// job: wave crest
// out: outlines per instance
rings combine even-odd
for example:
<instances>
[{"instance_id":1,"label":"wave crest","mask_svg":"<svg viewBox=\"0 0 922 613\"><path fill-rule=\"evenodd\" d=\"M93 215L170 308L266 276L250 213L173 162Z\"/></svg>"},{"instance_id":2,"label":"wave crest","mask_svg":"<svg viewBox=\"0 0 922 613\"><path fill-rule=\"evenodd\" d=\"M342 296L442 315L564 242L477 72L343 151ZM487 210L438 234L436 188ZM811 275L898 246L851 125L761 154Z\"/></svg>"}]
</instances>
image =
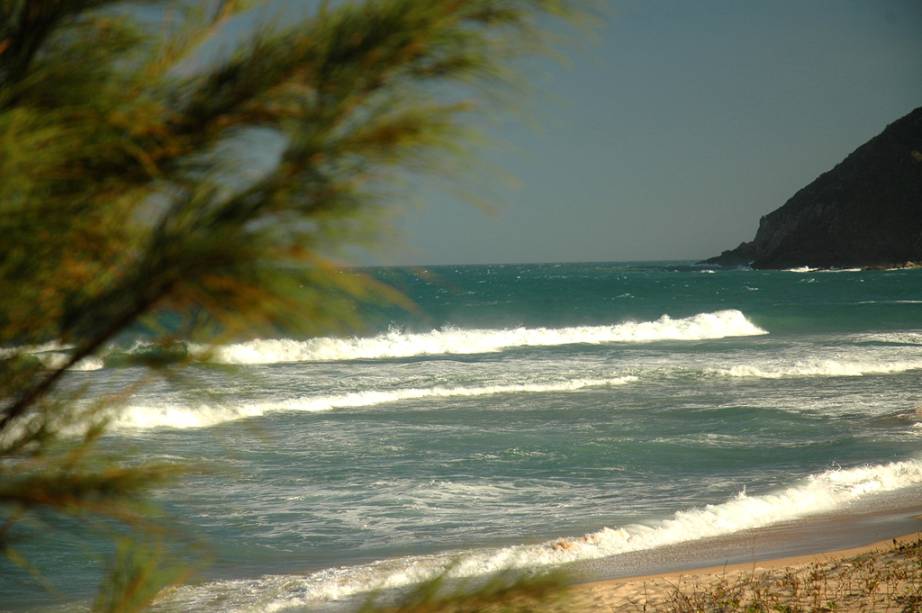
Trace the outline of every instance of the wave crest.
<instances>
[{"instance_id":1,"label":"wave crest","mask_svg":"<svg viewBox=\"0 0 922 613\"><path fill-rule=\"evenodd\" d=\"M390 390L368 390L332 396L307 397L294 399L243 404L236 406L205 405L191 406L183 404L135 405L124 407L115 414L111 425L118 430L146 430L158 428L190 429L214 426L225 422L254 417L276 412L324 412L336 409L357 408L417 399L485 396L503 394L568 392L591 388L623 385L638 380L634 375L608 378L576 379L557 382L514 384L471 387L451 387L409 388Z\"/></svg>"},{"instance_id":2,"label":"wave crest","mask_svg":"<svg viewBox=\"0 0 922 613\"><path fill-rule=\"evenodd\" d=\"M668 340L703 340L768 334L753 323L739 310L723 310L676 319L664 315L655 321L631 322L605 326L580 326L556 328L469 329L448 328L422 333L391 331L374 337L358 338L318 338L306 340L278 339L262 339L216 347L213 352L214 360L230 364L261 364L310 361L334 361L364 359L399 358L428 355L492 353L519 347L542 347L574 344L641 343Z\"/></svg>"}]
</instances>

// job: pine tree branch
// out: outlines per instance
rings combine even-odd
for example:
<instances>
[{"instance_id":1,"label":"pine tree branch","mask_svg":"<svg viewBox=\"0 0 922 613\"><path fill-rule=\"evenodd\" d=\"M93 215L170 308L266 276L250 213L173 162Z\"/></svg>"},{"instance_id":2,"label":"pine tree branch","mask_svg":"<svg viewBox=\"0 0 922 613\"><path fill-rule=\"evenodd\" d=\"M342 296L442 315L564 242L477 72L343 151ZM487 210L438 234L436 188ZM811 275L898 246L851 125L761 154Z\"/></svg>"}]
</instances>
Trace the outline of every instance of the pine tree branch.
<instances>
[{"instance_id":1,"label":"pine tree branch","mask_svg":"<svg viewBox=\"0 0 922 613\"><path fill-rule=\"evenodd\" d=\"M169 293L172 286L167 284L151 294L141 298L130 308L112 321L109 326L74 350L63 365L53 370L36 384L22 393L18 399L1 411L0 424L0 432L4 431L15 419L26 413L33 404L52 391L55 386L71 367L98 351L104 344L116 336L148 311Z\"/></svg>"}]
</instances>

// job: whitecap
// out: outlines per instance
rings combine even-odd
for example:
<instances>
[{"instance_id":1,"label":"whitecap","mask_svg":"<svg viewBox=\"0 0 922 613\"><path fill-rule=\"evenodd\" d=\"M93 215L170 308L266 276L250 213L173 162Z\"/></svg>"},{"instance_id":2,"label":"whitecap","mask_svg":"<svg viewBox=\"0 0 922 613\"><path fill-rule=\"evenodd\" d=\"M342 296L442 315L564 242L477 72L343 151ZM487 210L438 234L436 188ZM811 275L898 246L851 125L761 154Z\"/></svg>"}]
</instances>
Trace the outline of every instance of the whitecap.
<instances>
[{"instance_id":1,"label":"whitecap","mask_svg":"<svg viewBox=\"0 0 922 613\"><path fill-rule=\"evenodd\" d=\"M801 266L799 267L795 267L787 269L784 269L785 272L804 273L814 272L820 270L817 268L806 266Z\"/></svg>"},{"instance_id":2,"label":"whitecap","mask_svg":"<svg viewBox=\"0 0 922 613\"><path fill-rule=\"evenodd\" d=\"M898 361L846 361L830 359L811 359L798 361L788 365L758 365L746 364L723 368L708 369L708 372L723 376L748 378L777 379L791 377L853 377L880 374L893 374L922 369L922 359Z\"/></svg>"},{"instance_id":3,"label":"whitecap","mask_svg":"<svg viewBox=\"0 0 922 613\"><path fill-rule=\"evenodd\" d=\"M543 347L573 344L643 343L667 340L700 340L768 334L736 310L724 310L675 319L665 315L654 321L621 323L613 325L552 328L464 329L451 327L419 333L394 330L372 337L295 339L260 339L213 348L212 359L227 364L264 364L288 362L396 358L430 355L491 353L519 347ZM200 352L204 347L193 347Z\"/></svg>"},{"instance_id":4,"label":"whitecap","mask_svg":"<svg viewBox=\"0 0 922 613\"><path fill-rule=\"evenodd\" d=\"M245 403L234 405L191 405L187 403L163 403L155 405L130 405L122 408L113 413L111 425L114 430L147 430L161 428L185 429L210 427L227 422L281 412L323 412L339 409L370 407L383 404L428 398L458 398L505 394L574 392L586 389L623 385L637 381L637 377L628 375L607 378L575 379L551 382L462 387L409 388L386 390L366 390L337 395L296 398L292 399Z\"/></svg>"}]
</instances>

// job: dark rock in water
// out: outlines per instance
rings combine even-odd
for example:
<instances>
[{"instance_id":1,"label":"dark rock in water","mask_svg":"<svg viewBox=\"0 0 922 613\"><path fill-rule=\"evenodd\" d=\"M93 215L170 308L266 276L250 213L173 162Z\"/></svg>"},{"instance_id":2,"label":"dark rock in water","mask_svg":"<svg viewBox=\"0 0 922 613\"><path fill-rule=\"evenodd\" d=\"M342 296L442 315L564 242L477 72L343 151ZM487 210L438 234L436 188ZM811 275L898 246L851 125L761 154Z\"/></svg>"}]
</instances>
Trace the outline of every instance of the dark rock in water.
<instances>
[{"instance_id":1,"label":"dark rock in water","mask_svg":"<svg viewBox=\"0 0 922 613\"><path fill-rule=\"evenodd\" d=\"M755 239L707 260L706 263L733 266L749 264L754 268L772 269L805 266L829 268L864 267L894 267L922 261L922 106L891 124L880 134L858 148L843 161L798 192L781 207L761 218Z\"/></svg>"}]
</instances>

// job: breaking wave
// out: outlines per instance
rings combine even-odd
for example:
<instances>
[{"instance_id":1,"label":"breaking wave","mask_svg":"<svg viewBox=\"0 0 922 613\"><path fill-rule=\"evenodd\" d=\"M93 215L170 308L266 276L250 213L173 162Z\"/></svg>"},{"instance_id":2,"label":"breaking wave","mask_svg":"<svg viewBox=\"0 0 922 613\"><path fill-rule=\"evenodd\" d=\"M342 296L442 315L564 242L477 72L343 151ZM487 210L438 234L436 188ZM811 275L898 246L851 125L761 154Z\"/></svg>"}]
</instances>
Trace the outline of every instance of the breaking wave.
<instances>
[{"instance_id":1,"label":"breaking wave","mask_svg":"<svg viewBox=\"0 0 922 613\"><path fill-rule=\"evenodd\" d=\"M187 404L134 405L123 407L113 416L112 425L116 430L146 430L158 428L172 428L181 429L210 427L225 422L254 417L276 412L322 412L337 409L366 407L409 400L428 398L472 397L504 394L570 392L590 388L623 385L637 380L636 376L622 376L610 378L578 379L557 382L514 384L471 387L450 387L410 388L390 390L369 390L329 396L307 397L293 399L252 403L235 406L207 405L191 406Z\"/></svg>"},{"instance_id":2,"label":"breaking wave","mask_svg":"<svg viewBox=\"0 0 922 613\"><path fill-rule=\"evenodd\" d=\"M574 538L564 538L533 545L521 545L473 552L410 557L356 566L329 569L305 576L291 575L269 575L257 579L220 581L198 586L183 587L173 592L161 604L193 610L210 602L221 602L226 609L235 611L250 610L277 611L293 607L304 607L348 598L368 591L408 586L424 581L446 571L453 577L469 577L486 575L504 570L548 567L581 560L589 560L733 533L842 508L858 499L922 483L922 461L913 460L845 469L835 469L812 475L788 488L750 497L745 491L722 503L681 511L662 521L604 529Z\"/></svg>"},{"instance_id":3,"label":"breaking wave","mask_svg":"<svg viewBox=\"0 0 922 613\"><path fill-rule=\"evenodd\" d=\"M829 273L858 272L862 272L866 269L860 267L846 268L820 268L805 266L784 269L785 272L806 273L816 272Z\"/></svg>"},{"instance_id":4,"label":"breaking wave","mask_svg":"<svg viewBox=\"0 0 922 613\"><path fill-rule=\"evenodd\" d=\"M796 267L784 269L785 272L804 273L813 272L817 271L820 269L807 266L799 266L801 267Z\"/></svg>"},{"instance_id":5,"label":"breaking wave","mask_svg":"<svg viewBox=\"0 0 922 613\"><path fill-rule=\"evenodd\" d=\"M53 353L37 354L36 356L46 367L54 369L63 366L70 357L67 353ZM102 369L104 365L103 359L98 357L88 356L70 367L69 370L74 371L92 371Z\"/></svg>"},{"instance_id":6,"label":"breaking wave","mask_svg":"<svg viewBox=\"0 0 922 613\"><path fill-rule=\"evenodd\" d=\"M205 354L214 362L239 365L397 358L432 355L493 353L516 347L543 347L575 344L640 343L668 340L702 340L768 334L736 310L724 310L675 319L667 315L649 322L629 322L604 326L578 326L554 328L464 329L450 327L419 333L392 330L372 337L293 339L260 339L210 348L204 345L179 346L175 351ZM86 371L140 364L136 358L156 354L163 351L138 340L130 349L112 348L98 357L88 357L73 365L70 370ZM0 357L23 349L50 368L58 368L68 359L67 348L53 343L36 347L0 349Z\"/></svg>"},{"instance_id":7,"label":"breaking wave","mask_svg":"<svg viewBox=\"0 0 922 613\"><path fill-rule=\"evenodd\" d=\"M306 340L276 339L263 339L216 347L212 359L227 364L262 364L287 362L398 358L426 355L491 353L517 347L542 347L574 344L637 343L671 340L699 340L768 334L736 310L723 310L676 319L665 315L654 321L636 323L630 322L606 326L581 326L557 328L470 329L447 328L423 333L392 331L377 336L364 338L318 338Z\"/></svg>"},{"instance_id":8,"label":"breaking wave","mask_svg":"<svg viewBox=\"0 0 922 613\"><path fill-rule=\"evenodd\" d=\"M752 365L738 365L727 368L709 369L711 373L724 376L748 378L777 379L792 377L854 377L866 375L887 374L892 374L922 369L922 359L903 361L881 361L877 362L845 361L829 359L813 359L799 361L789 365L756 366Z\"/></svg>"}]
</instances>

